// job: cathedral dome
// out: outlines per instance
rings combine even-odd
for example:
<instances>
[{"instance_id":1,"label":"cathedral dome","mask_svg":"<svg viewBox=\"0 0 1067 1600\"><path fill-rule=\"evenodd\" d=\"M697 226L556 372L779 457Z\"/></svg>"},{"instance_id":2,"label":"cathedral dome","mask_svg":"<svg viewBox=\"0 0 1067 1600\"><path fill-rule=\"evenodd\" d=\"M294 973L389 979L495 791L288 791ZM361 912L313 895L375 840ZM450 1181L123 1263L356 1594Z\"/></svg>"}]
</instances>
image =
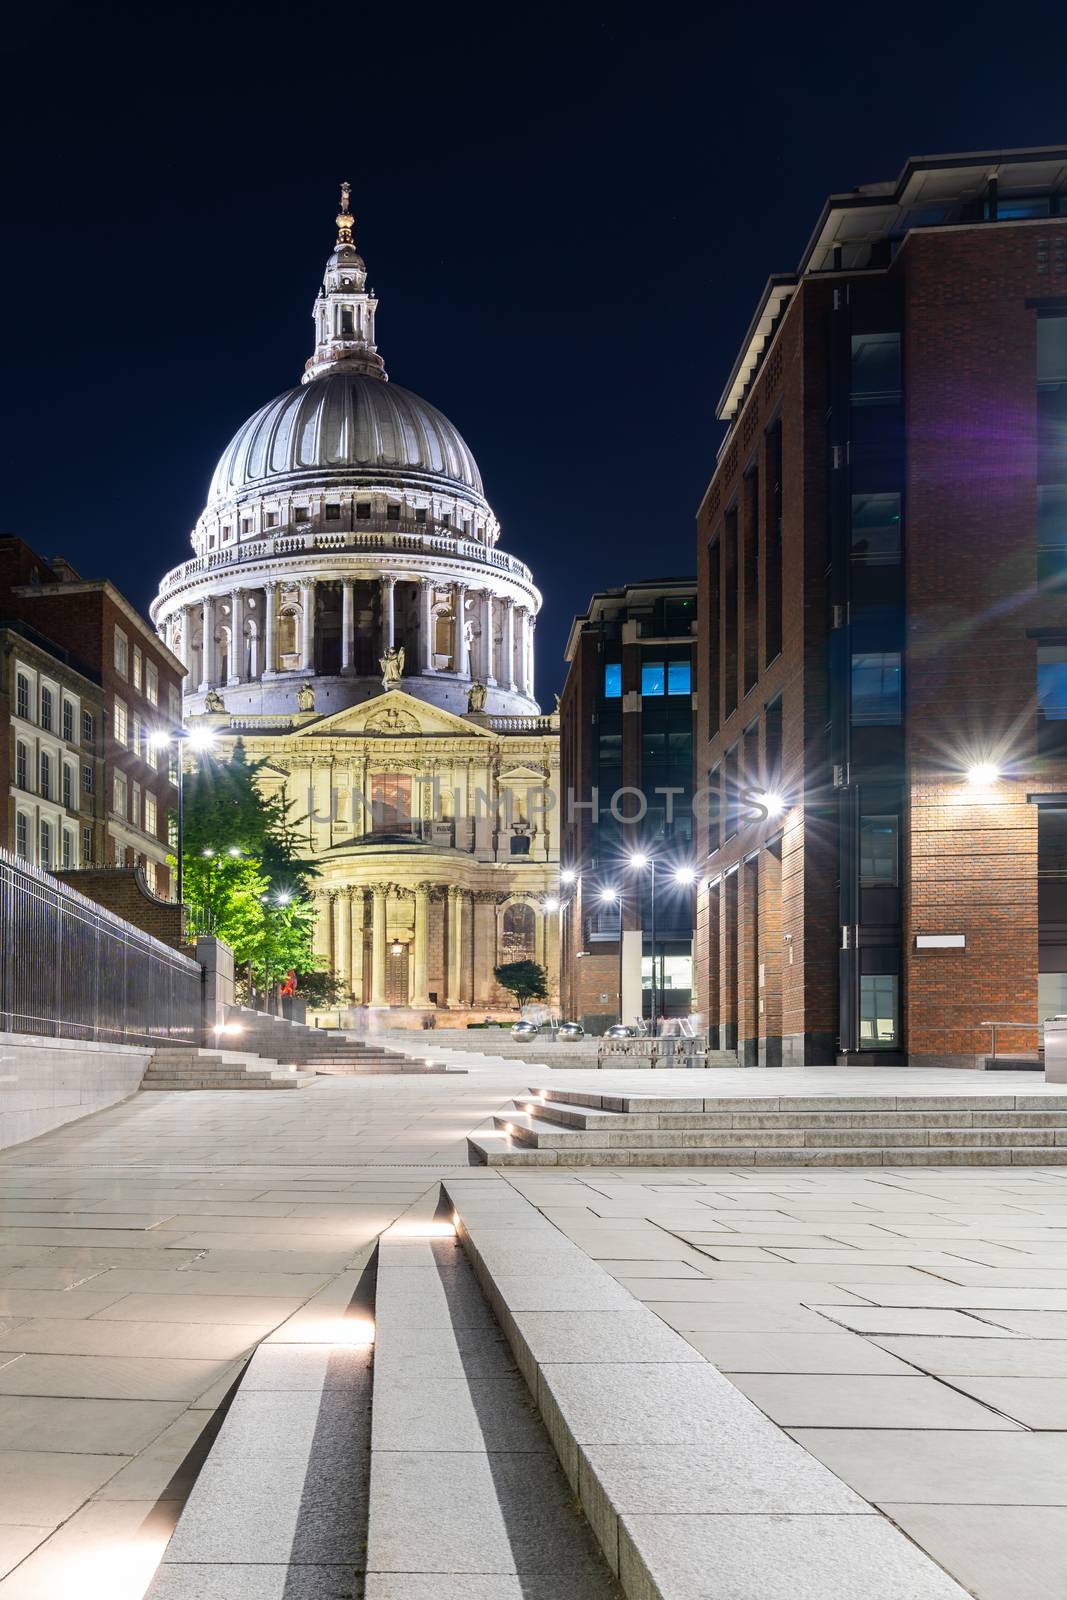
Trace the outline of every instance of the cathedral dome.
<instances>
[{"instance_id":1,"label":"cathedral dome","mask_svg":"<svg viewBox=\"0 0 1067 1600\"><path fill-rule=\"evenodd\" d=\"M483 496L482 479L473 455L457 429L439 410L415 394L376 375L339 365L280 395L256 412L238 431L221 456L210 486L207 512L250 498L310 485L323 489L388 482Z\"/></svg>"}]
</instances>

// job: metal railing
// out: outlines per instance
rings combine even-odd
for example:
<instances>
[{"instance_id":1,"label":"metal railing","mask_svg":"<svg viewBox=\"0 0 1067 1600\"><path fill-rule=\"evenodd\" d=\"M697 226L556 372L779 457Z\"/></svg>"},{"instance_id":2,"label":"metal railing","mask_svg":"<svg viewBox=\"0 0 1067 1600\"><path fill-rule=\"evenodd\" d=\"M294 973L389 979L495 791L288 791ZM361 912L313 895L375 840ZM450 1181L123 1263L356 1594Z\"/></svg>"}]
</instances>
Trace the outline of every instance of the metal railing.
<instances>
[{"instance_id":1,"label":"metal railing","mask_svg":"<svg viewBox=\"0 0 1067 1600\"><path fill-rule=\"evenodd\" d=\"M202 976L199 964L162 943L47 874L0 849L0 1030L87 1041L147 1045L166 1039L196 1040L200 1021Z\"/></svg>"},{"instance_id":2,"label":"metal railing","mask_svg":"<svg viewBox=\"0 0 1067 1600\"><path fill-rule=\"evenodd\" d=\"M990 1059L996 1060L997 1056L997 1035L998 1029L1019 1030L1036 1033L1040 1036L1043 1031L1043 1023L1011 1021L995 1021L987 1020L979 1023L979 1027L988 1027L991 1031L991 1042Z\"/></svg>"}]
</instances>

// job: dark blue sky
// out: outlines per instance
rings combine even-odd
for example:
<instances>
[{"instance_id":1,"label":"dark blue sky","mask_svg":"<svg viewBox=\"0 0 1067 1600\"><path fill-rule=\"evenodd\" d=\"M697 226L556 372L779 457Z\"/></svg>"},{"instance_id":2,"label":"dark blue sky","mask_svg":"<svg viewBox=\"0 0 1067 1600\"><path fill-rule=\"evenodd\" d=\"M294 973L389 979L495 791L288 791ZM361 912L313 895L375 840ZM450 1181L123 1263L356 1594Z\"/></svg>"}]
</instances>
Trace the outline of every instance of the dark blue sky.
<instances>
[{"instance_id":1,"label":"dark blue sky","mask_svg":"<svg viewBox=\"0 0 1067 1600\"><path fill-rule=\"evenodd\" d=\"M338 181L351 180L358 240L380 299L379 340L391 377L437 404L462 430L481 465L507 548L529 562L546 598L537 640L540 698L561 686L566 630L595 587L694 568L693 518L721 437L713 408L767 273L794 266L827 192L894 176L908 155L1064 141L1066 14L1049 4L855 8L569 5L206 6L93 8L37 0L0 42L4 247L0 257L8 413L2 438L3 528L116 583L145 607L163 570L182 560L217 457L243 418L298 378L311 343L310 309L330 247Z\"/></svg>"}]
</instances>

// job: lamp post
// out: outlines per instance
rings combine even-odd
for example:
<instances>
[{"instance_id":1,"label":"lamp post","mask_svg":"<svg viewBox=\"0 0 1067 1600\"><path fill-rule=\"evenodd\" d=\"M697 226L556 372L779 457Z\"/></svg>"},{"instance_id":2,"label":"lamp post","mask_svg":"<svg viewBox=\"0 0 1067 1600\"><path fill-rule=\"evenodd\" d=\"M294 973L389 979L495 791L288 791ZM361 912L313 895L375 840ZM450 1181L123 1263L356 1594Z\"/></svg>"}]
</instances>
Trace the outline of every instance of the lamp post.
<instances>
[{"instance_id":1,"label":"lamp post","mask_svg":"<svg viewBox=\"0 0 1067 1600\"><path fill-rule=\"evenodd\" d=\"M209 729L194 730L181 726L176 728L156 730L150 737L150 744L157 749L169 748L172 743L176 746L177 768L175 784L177 797L176 840L176 855L177 863L175 900L178 905L183 904L184 872L184 759L182 749L183 743L188 742L192 749L207 752L215 745L215 734Z\"/></svg>"},{"instance_id":2,"label":"lamp post","mask_svg":"<svg viewBox=\"0 0 1067 1600\"><path fill-rule=\"evenodd\" d=\"M656 899L656 880L657 858L654 854L638 851L630 855L629 865L639 871L648 869L650 876L650 940L651 948L650 1033L654 1038L658 1032L658 1000L660 987L657 982ZM695 880L696 874L693 868L683 864L673 867L672 881L679 886L691 885Z\"/></svg>"}]
</instances>

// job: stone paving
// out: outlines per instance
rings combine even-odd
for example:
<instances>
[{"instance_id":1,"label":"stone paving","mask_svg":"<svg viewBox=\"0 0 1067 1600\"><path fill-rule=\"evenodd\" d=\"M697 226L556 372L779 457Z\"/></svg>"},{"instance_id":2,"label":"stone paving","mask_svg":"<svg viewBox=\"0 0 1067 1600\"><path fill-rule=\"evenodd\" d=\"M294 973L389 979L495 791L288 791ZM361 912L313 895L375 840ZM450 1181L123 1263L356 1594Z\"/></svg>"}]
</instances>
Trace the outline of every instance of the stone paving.
<instances>
[{"instance_id":1,"label":"stone paving","mask_svg":"<svg viewBox=\"0 0 1067 1600\"><path fill-rule=\"evenodd\" d=\"M450 1173L469 1176L465 1137L531 1082L529 1068L472 1056L469 1076L325 1080L299 1095L145 1095L4 1153L0 1161L0 1559L1 1600L86 1594L140 1600L190 1484L175 1476L256 1344L364 1258L374 1238ZM508 1171L505 1179L800 1443L984 1600L1050 1600L1067 1589L1067 1167L1033 1169L828 1169ZM708 1093L1044 1093L1031 1074L919 1074L887 1068L880 1073L710 1073ZM652 1074L553 1071L552 1085L647 1090ZM655 1091L692 1090L696 1073L655 1073Z\"/></svg>"}]
</instances>

